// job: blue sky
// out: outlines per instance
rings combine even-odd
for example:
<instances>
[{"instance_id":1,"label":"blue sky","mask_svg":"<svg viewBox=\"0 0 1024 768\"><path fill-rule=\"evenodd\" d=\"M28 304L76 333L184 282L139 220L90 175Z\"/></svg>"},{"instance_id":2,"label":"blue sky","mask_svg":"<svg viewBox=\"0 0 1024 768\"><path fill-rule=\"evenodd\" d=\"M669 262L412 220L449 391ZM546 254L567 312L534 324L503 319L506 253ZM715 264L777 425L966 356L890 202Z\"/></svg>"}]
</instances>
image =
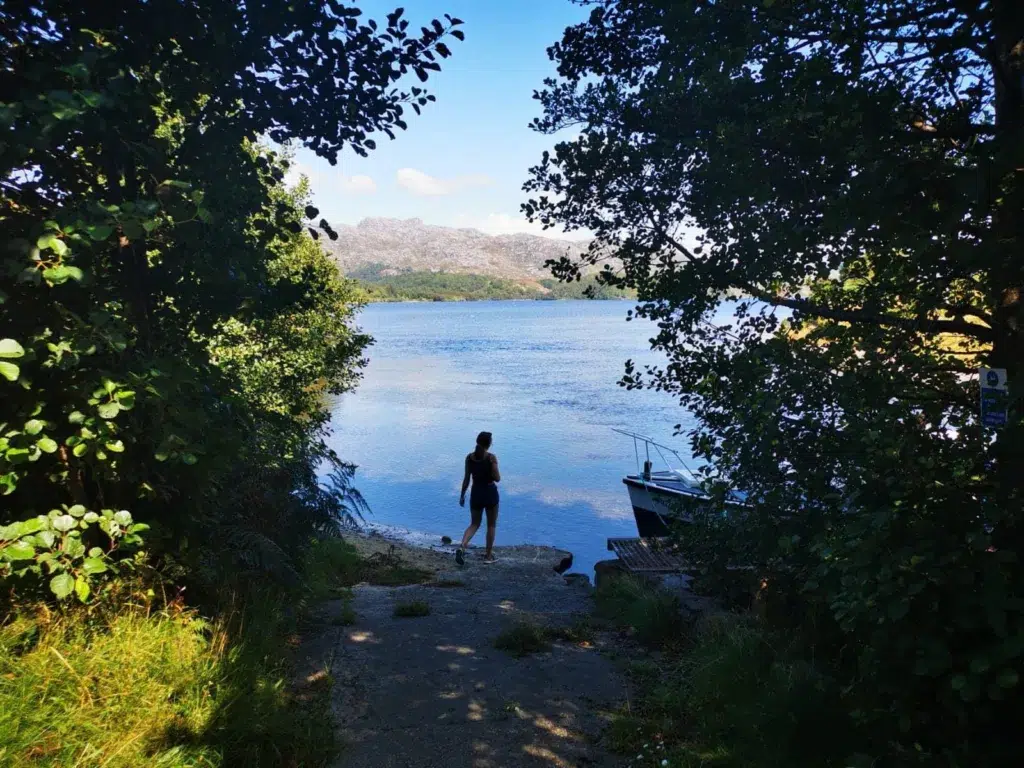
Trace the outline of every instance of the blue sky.
<instances>
[{"instance_id":1,"label":"blue sky","mask_svg":"<svg viewBox=\"0 0 1024 768\"><path fill-rule=\"evenodd\" d=\"M523 220L518 207L527 197L521 190L530 166L538 162L544 149L551 149L557 139L532 132L527 124L540 114L540 106L531 95L554 70L545 49L560 38L565 26L584 20L589 11L566 0L408 0L405 15L415 30L446 13L463 20L466 41L448 40L453 56L441 62L442 72L432 73L427 88L438 98L418 117L407 109L408 131L396 133L395 142L383 134L376 136L378 149L365 159L346 151L334 167L302 148L295 155L297 170L310 178L316 204L331 222L353 224L369 216L419 218L429 224L477 228L489 233L528 232L564 237L562 233L545 232ZM360 3L365 18L382 19L401 2L370 0ZM419 83L413 75L409 85Z\"/></svg>"}]
</instances>

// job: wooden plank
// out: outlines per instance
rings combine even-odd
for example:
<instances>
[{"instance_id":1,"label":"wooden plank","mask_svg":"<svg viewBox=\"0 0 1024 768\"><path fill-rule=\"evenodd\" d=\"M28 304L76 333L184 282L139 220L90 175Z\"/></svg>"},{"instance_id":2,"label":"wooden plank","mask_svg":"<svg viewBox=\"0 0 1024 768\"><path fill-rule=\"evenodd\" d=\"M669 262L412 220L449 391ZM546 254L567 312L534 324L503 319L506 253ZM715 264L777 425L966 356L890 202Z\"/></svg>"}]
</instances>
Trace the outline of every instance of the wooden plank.
<instances>
[{"instance_id":1,"label":"wooden plank","mask_svg":"<svg viewBox=\"0 0 1024 768\"><path fill-rule=\"evenodd\" d=\"M608 538L607 549L615 553L627 571L638 573L678 573L686 570L687 566L679 554L672 551L666 546L669 540L665 538Z\"/></svg>"}]
</instances>

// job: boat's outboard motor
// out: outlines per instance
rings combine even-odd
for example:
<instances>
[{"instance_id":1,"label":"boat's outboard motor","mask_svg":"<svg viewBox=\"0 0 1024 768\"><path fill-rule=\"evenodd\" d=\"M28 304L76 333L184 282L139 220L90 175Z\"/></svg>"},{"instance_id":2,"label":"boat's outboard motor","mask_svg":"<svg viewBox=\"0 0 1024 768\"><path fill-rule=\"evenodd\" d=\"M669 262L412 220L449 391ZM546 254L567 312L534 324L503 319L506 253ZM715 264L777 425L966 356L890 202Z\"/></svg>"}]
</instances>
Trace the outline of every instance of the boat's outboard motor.
<instances>
[{"instance_id":1,"label":"boat's outboard motor","mask_svg":"<svg viewBox=\"0 0 1024 768\"><path fill-rule=\"evenodd\" d=\"M643 474L643 478L646 482L651 480L652 467L652 463L649 459L644 462Z\"/></svg>"}]
</instances>

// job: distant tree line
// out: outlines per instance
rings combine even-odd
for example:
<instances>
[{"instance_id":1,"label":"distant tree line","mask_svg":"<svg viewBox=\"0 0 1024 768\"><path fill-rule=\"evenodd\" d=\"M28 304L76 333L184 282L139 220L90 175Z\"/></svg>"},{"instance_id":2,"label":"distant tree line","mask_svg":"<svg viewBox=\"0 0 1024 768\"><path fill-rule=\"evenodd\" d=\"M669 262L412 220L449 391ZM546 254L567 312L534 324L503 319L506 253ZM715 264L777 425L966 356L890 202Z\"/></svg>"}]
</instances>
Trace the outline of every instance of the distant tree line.
<instances>
[{"instance_id":1,"label":"distant tree line","mask_svg":"<svg viewBox=\"0 0 1024 768\"><path fill-rule=\"evenodd\" d=\"M349 273L348 277L358 282L367 302L418 301L532 300L581 299L621 299L635 297L635 292L605 284L593 275L584 276L578 281L563 282L552 278L541 279L535 283L481 275L444 272L414 271L386 274L387 268L382 265L371 265Z\"/></svg>"}]
</instances>

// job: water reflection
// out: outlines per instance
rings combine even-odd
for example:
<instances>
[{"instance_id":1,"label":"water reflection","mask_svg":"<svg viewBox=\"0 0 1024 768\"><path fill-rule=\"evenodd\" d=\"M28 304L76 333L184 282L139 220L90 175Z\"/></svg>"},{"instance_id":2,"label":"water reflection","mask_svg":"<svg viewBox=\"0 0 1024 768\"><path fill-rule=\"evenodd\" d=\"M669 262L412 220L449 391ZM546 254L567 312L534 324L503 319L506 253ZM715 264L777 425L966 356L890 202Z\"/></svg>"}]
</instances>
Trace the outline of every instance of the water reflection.
<instances>
[{"instance_id":1,"label":"water reflection","mask_svg":"<svg viewBox=\"0 0 1024 768\"><path fill-rule=\"evenodd\" d=\"M629 392L617 386L627 357L642 363L656 361L648 349L651 325L624 320L628 304L616 302L485 302L468 304L411 304L371 305L361 316L361 325L376 338L364 379L358 391L335 403L332 445L342 457L360 465L356 483L373 509L372 521L456 538L469 517L457 504L463 459L481 428L493 432L502 467L502 507L497 543L549 544L573 551L577 571L589 572L596 560L606 557L605 538L636 534L621 477L636 468L632 442L611 432L611 427L636 430L685 448L683 441L672 438L672 426L688 417L670 397L656 392Z\"/></svg>"}]
</instances>

